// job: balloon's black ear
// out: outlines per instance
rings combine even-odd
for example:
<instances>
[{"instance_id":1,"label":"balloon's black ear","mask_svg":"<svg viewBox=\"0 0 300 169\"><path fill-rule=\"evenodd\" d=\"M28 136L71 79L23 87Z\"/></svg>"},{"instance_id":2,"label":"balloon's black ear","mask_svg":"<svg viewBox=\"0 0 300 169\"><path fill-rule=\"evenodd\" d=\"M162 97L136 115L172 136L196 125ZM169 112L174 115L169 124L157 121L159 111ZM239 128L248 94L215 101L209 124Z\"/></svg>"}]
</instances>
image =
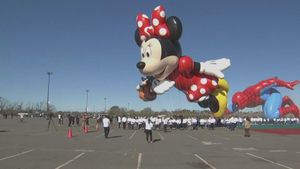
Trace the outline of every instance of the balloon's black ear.
<instances>
[{"instance_id":1,"label":"balloon's black ear","mask_svg":"<svg viewBox=\"0 0 300 169\"><path fill-rule=\"evenodd\" d=\"M182 24L180 20L180 19L175 16L172 16L167 19L167 25L169 29L170 33L170 36L171 40L178 41L180 39L182 32Z\"/></svg>"},{"instance_id":2,"label":"balloon's black ear","mask_svg":"<svg viewBox=\"0 0 300 169\"><path fill-rule=\"evenodd\" d=\"M136 29L135 34L135 40L138 46L141 46L142 42L140 38L139 31L140 30Z\"/></svg>"}]
</instances>

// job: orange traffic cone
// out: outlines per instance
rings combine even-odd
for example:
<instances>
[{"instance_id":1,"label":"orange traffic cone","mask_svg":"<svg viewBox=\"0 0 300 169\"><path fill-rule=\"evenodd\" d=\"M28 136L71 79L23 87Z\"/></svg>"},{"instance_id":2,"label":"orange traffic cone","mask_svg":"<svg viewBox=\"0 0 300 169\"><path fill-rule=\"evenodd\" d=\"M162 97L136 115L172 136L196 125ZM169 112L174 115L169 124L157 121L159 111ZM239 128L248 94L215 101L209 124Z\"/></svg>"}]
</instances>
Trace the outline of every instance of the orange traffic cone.
<instances>
[{"instance_id":1,"label":"orange traffic cone","mask_svg":"<svg viewBox=\"0 0 300 169\"><path fill-rule=\"evenodd\" d=\"M88 126L86 125L84 129L84 133L88 133Z\"/></svg>"},{"instance_id":2,"label":"orange traffic cone","mask_svg":"<svg viewBox=\"0 0 300 169\"><path fill-rule=\"evenodd\" d=\"M69 139L72 138L73 134L72 136L72 128L70 126L68 132L68 137Z\"/></svg>"}]
</instances>

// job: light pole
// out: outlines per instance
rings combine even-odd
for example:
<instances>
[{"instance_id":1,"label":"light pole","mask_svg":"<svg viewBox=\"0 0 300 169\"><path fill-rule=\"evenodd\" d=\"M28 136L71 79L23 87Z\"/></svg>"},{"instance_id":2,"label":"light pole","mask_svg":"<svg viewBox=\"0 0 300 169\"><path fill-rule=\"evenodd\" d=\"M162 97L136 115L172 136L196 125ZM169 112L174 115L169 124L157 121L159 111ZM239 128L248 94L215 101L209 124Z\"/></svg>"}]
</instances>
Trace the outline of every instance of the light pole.
<instances>
[{"instance_id":1,"label":"light pole","mask_svg":"<svg viewBox=\"0 0 300 169\"><path fill-rule=\"evenodd\" d=\"M86 114L88 111L88 94L89 90L87 88L86 93Z\"/></svg>"},{"instance_id":2,"label":"light pole","mask_svg":"<svg viewBox=\"0 0 300 169\"><path fill-rule=\"evenodd\" d=\"M104 113L106 113L106 102L107 98L105 96L104 98Z\"/></svg>"},{"instance_id":3,"label":"light pole","mask_svg":"<svg viewBox=\"0 0 300 169\"><path fill-rule=\"evenodd\" d=\"M55 130L56 131L57 131L53 120L52 118L53 114L49 112L49 95L50 81L50 76L54 73L50 72L47 72L48 76L48 83L47 98L47 111L46 109L49 120L48 123L48 132L49 130L49 129L51 121L52 121L53 126Z\"/></svg>"},{"instance_id":4,"label":"light pole","mask_svg":"<svg viewBox=\"0 0 300 169\"><path fill-rule=\"evenodd\" d=\"M46 109L48 116L49 114L49 95L50 81L50 76L54 73L52 72L47 72L48 76L48 84L47 97L47 111Z\"/></svg>"}]
</instances>

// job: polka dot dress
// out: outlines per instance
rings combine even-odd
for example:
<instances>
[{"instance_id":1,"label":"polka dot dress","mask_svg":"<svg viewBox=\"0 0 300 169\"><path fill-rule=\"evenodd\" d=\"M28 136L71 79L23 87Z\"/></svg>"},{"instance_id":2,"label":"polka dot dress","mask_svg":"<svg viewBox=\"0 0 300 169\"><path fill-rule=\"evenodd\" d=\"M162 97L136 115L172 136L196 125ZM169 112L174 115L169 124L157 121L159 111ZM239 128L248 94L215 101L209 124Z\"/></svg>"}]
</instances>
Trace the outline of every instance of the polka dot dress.
<instances>
[{"instance_id":1,"label":"polka dot dress","mask_svg":"<svg viewBox=\"0 0 300 169\"><path fill-rule=\"evenodd\" d=\"M186 89L185 92L189 101L194 102L203 101L205 97L205 96L209 96L216 88L217 84L216 80L209 79L209 77L203 77L193 76L191 82L193 83L189 83L190 87L187 91ZM202 76L204 76L203 74Z\"/></svg>"},{"instance_id":2,"label":"polka dot dress","mask_svg":"<svg viewBox=\"0 0 300 169\"><path fill-rule=\"evenodd\" d=\"M179 59L178 66L176 70L171 74L169 75L168 79L171 80L175 81L175 84L176 88L182 91L186 94L187 99L192 102L197 102L202 101L210 95L216 89L218 85L217 78L208 75L197 73L199 72L194 72L194 68L193 65L194 63L190 57L184 56Z\"/></svg>"}]
</instances>

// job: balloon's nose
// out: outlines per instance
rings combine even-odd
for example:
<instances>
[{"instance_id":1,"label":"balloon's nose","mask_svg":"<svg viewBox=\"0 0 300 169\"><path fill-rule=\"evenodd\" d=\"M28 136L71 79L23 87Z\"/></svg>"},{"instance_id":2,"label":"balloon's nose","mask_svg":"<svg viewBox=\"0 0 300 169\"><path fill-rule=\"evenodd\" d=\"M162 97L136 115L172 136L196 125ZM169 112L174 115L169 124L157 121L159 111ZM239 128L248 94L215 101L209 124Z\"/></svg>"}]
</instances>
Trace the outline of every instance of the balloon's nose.
<instances>
[{"instance_id":1,"label":"balloon's nose","mask_svg":"<svg viewBox=\"0 0 300 169\"><path fill-rule=\"evenodd\" d=\"M138 69L145 69L143 68L147 65L143 62L138 62L136 66L137 66Z\"/></svg>"}]
</instances>

